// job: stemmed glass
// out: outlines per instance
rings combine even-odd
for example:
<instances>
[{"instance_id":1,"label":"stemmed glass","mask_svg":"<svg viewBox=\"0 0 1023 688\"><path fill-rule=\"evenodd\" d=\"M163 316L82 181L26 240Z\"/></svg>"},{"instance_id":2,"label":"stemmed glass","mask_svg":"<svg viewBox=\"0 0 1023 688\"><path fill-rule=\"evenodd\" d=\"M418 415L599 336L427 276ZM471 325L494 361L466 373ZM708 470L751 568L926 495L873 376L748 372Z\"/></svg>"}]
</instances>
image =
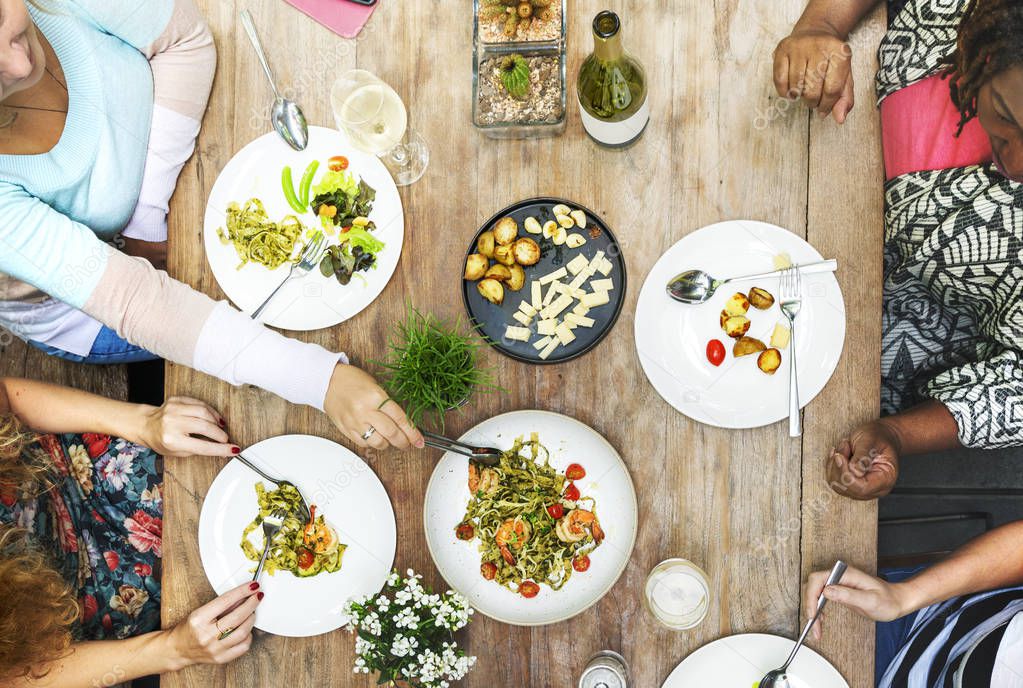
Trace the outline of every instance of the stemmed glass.
<instances>
[{"instance_id":1,"label":"stemmed glass","mask_svg":"<svg viewBox=\"0 0 1023 688\"><path fill-rule=\"evenodd\" d=\"M377 155L392 174L397 185L402 186L415 182L424 174L429 162L429 150L422 136L408 127L407 111L399 95L386 83L370 72L362 69L354 69L341 74L331 87L331 104L338 129L347 134L352 144L363 151Z\"/></svg>"}]
</instances>

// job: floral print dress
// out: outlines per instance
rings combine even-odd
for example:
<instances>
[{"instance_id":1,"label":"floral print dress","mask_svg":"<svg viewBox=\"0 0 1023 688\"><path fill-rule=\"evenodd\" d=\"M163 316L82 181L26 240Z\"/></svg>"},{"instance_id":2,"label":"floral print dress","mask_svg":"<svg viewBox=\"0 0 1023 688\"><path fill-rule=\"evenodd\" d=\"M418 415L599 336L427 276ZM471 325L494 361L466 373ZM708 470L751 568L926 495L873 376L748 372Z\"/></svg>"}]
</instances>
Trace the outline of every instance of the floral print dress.
<instances>
[{"instance_id":1,"label":"floral print dress","mask_svg":"<svg viewBox=\"0 0 1023 688\"><path fill-rule=\"evenodd\" d=\"M52 555L53 566L78 593L81 614L73 629L74 640L121 639L160 628L160 559L162 555L162 506L159 458L153 451L118 438L92 434L43 435L38 442L54 467L54 487L37 496L0 493L0 522L28 529L37 543Z\"/></svg>"}]
</instances>

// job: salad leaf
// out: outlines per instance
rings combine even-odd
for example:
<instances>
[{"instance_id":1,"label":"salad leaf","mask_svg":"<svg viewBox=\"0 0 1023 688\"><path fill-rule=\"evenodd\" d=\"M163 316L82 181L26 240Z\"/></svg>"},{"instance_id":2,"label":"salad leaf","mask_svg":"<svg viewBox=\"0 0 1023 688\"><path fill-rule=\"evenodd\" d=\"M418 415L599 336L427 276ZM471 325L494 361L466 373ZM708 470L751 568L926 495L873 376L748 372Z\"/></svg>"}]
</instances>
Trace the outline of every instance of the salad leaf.
<instances>
[{"instance_id":1,"label":"salad leaf","mask_svg":"<svg viewBox=\"0 0 1023 688\"><path fill-rule=\"evenodd\" d=\"M360 184L356 179L354 175L342 170L338 171L328 170L321 178L319 182L313 187L313 196L328 195L333 195L334 192L339 191L346 195L357 196Z\"/></svg>"},{"instance_id":2,"label":"salad leaf","mask_svg":"<svg viewBox=\"0 0 1023 688\"><path fill-rule=\"evenodd\" d=\"M375 237L363 227L354 226L342 236L353 247L360 247L365 253L374 254L378 253L385 247L385 243Z\"/></svg>"}]
</instances>

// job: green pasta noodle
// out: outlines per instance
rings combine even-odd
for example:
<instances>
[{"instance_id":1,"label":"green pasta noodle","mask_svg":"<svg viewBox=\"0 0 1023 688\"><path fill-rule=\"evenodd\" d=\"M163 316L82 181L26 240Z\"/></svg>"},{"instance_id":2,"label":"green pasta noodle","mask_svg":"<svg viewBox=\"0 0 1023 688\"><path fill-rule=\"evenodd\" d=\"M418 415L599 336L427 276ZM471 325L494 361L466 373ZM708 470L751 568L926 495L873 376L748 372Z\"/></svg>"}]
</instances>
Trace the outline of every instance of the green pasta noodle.
<instances>
[{"instance_id":1,"label":"green pasta noodle","mask_svg":"<svg viewBox=\"0 0 1023 688\"><path fill-rule=\"evenodd\" d=\"M314 553L305 542L302 535L307 525L298 518L302 498L297 489L290 485L283 485L272 491L267 491L262 483L256 483L255 488L259 510L256 517L243 531L241 545L244 554L249 560L258 562L262 553L262 549L257 549L248 537L253 531L260 529L264 518L277 509L283 509L288 515L284 518L282 527L272 542L264 566L264 571L271 576L278 570L288 571L299 577L308 577L321 573L331 573L340 569L346 545L340 543L323 553ZM299 567L299 554L302 550L313 553L312 564L306 568ZM316 527L328 527L321 515L315 518Z\"/></svg>"},{"instance_id":2,"label":"green pasta noodle","mask_svg":"<svg viewBox=\"0 0 1023 688\"><path fill-rule=\"evenodd\" d=\"M589 534L578 542L563 542L555 532L556 521L547 510L548 506L559 503L566 505L566 513L577 507L595 513L595 499L585 496L573 504L562 497L567 481L564 475L551 466L549 452L539 441L534 432L530 440L516 439L511 449L503 453L499 464L491 469L497 474L497 484L485 491L482 484L469 501L461 524L472 524L483 563L492 563L498 568L494 580L508 589L516 591L520 583L528 580L549 585L553 590L560 590L573 574L572 560L593 551L600 544ZM498 530L508 519L520 519L529 524L530 538L519 548L513 548L515 563L511 565L504 560L496 538ZM528 454L523 454L524 447L529 449Z\"/></svg>"},{"instance_id":3,"label":"green pasta noodle","mask_svg":"<svg viewBox=\"0 0 1023 688\"><path fill-rule=\"evenodd\" d=\"M218 228L217 233L221 243L233 245L241 261L236 269L240 269L249 262L255 262L273 270L288 262L296 263L301 255L299 241L305 228L295 215L289 215L283 218L280 223L272 222L267 215L261 200L252 197L241 207L235 202L230 203L227 209L226 229Z\"/></svg>"}]
</instances>

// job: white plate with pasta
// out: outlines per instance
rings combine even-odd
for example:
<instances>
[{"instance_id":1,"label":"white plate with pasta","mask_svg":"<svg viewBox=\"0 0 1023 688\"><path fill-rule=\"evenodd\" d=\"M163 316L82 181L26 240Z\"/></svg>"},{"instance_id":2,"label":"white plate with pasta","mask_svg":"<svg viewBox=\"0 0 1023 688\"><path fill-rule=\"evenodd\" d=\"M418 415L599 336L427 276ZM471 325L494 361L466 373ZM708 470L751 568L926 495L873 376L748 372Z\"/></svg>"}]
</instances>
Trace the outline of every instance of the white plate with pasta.
<instances>
[{"instance_id":1,"label":"white plate with pasta","mask_svg":"<svg viewBox=\"0 0 1023 688\"><path fill-rule=\"evenodd\" d=\"M318 184L324 183L335 159L343 158L344 171L356 182L363 181L375 192L368 218L373 222L372 239L385 244L375 255L375 266L354 271L343 285L333 276L324 276L316 266L307 276L290 280L272 299L260 316L262 322L281 329L307 331L330 327L356 316L381 294L396 269L403 245L404 219L401 199L388 171L376 156L355 150L339 132L323 127L311 126L309 144L304 151L294 151L273 131L245 145L222 169L210 193L204 218L203 237L207 259L216 281L230 300L243 312L252 313L288 275L288 262L271 269L253 260L244 264L235 245L222 240L217 230L226 231L231 203L243 208L252 199L259 199L268 220L279 224L292 215L304 228L291 253L297 257L309 234L325 227L309 201L300 213L289 202L282 177L283 167L289 167L293 191L301 198L304 186L308 201L315 197ZM346 233L330 224L326 237L328 245L339 245ZM316 162L309 184L303 184L304 173Z\"/></svg>"},{"instance_id":2,"label":"white plate with pasta","mask_svg":"<svg viewBox=\"0 0 1023 688\"><path fill-rule=\"evenodd\" d=\"M312 636L335 630L348 622L342 608L349 599L379 592L392 568L396 544L396 530L393 509L382 483L369 466L347 448L325 439L306 435L286 435L267 439L244 450L243 455L271 476L291 480L334 532L343 550L339 570L301 577L286 569L263 573L259 581L266 596L257 611L255 627L277 635L297 637ZM210 584L219 595L251 578L257 565L242 550L243 533L260 511L255 486L261 482L267 491L276 488L239 461L229 461L217 475L205 497L199 520L199 548L201 561ZM261 526L256 528L246 538L261 552L263 539Z\"/></svg>"},{"instance_id":3,"label":"white plate with pasta","mask_svg":"<svg viewBox=\"0 0 1023 688\"><path fill-rule=\"evenodd\" d=\"M424 525L429 548L437 568L451 587L467 597L477 611L504 623L531 627L555 623L582 613L609 592L627 566L636 539L637 505L633 482L619 454L600 434L577 420L552 412L528 410L503 414L480 423L460 437L462 442L508 450L524 443L513 459L511 454L495 469L474 468L472 494L470 490L470 463L465 457L446 452L437 464L428 485L424 505ZM534 460L531 442L534 437L540 446Z\"/></svg>"}]
</instances>

